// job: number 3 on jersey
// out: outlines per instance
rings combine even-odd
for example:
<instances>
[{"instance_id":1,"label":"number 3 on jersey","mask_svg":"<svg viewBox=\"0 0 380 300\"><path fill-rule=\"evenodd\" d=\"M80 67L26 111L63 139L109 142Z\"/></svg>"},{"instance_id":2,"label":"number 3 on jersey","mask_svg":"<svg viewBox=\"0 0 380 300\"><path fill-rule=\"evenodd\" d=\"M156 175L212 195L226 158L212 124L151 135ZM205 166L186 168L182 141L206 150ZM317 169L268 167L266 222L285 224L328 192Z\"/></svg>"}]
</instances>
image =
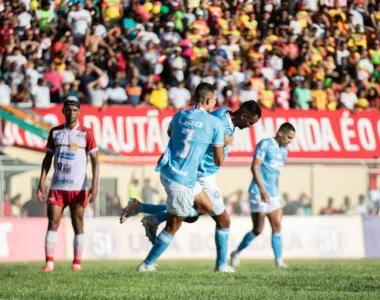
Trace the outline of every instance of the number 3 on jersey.
<instances>
[{"instance_id":1,"label":"number 3 on jersey","mask_svg":"<svg viewBox=\"0 0 380 300\"><path fill-rule=\"evenodd\" d=\"M185 136L183 140L184 147L182 151L179 151L175 154L179 157L183 159L187 158L188 155L191 147L189 142L192 140L194 134L194 130L186 128L185 127L182 131L182 135L183 133Z\"/></svg>"}]
</instances>

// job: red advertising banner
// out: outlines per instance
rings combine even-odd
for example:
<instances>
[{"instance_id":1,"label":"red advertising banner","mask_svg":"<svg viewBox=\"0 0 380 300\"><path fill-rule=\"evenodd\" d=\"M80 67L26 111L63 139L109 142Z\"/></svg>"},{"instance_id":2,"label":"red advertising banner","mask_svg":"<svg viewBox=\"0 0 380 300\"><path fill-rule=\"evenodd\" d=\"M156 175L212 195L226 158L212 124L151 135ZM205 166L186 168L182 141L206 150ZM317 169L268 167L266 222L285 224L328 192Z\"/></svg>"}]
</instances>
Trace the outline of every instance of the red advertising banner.
<instances>
[{"instance_id":1,"label":"red advertising banner","mask_svg":"<svg viewBox=\"0 0 380 300\"><path fill-rule=\"evenodd\" d=\"M36 260L45 261L45 238L47 227L48 218L27 218L23 219L15 218L4 218L0 220L0 262L23 261L29 261ZM65 260L65 225L62 221L58 234L58 242L55 251L55 260Z\"/></svg>"},{"instance_id":2,"label":"red advertising banner","mask_svg":"<svg viewBox=\"0 0 380 300\"><path fill-rule=\"evenodd\" d=\"M380 154L380 111L359 112L355 114L342 110L332 112L292 110L288 111L272 111L264 110L262 118L253 128L237 131L235 135L235 141L228 160L231 164L246 162L251 159L256 143L263 138L274 136L277 128L285 121L292 123L296 129L296 138L289 148L289 157L299 159L372 159ZM159 156L164 150L168 141L167 128L175 111L168 109L160 112L152 107L146 106L136 108L124 106L110 106L103 110L95 107L83 105L81 109L80 122L86 126L92 128L98 144L103 147L125 156L125 160L136 163L154 163ZM15 145L27 147L43 151L46 142L32 134L21 129L17 125L5 122L1 131L1 141L3 145ZM62 123L64 119L61 110L61 105L45 109L35 109L33 110L54 124Z\"/></svg>"}]
</instances>

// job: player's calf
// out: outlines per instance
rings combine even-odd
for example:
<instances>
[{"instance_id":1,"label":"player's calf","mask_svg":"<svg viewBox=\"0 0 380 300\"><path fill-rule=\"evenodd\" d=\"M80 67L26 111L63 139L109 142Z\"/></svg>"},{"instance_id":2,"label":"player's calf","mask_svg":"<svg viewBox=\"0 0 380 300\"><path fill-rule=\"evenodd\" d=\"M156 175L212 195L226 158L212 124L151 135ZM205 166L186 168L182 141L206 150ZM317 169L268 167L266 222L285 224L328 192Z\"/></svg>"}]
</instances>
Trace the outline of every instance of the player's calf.
<instances>
[{"instance_id":1,"label":"player's calf","mask_svg":"<svg viewBox=\"0 0 380 300\"><path fill-rule=\"evenodd\" d=\"M46 235L45 242L46 263L43 269L44 272L52 272L54 269L54 258L55 250L58 238L58 233L55 231L51 231L49 230Z\"/></svg>"}]
</instances>

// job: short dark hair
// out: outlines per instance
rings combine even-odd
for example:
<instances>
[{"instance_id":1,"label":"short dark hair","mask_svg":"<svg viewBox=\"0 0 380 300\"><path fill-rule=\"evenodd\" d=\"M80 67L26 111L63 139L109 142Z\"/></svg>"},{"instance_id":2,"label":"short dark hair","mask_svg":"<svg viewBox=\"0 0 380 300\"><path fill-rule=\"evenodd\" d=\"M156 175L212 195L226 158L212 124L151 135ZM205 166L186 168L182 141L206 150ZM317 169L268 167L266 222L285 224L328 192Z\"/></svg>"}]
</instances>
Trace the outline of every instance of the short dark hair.
<instances>
[{"instance_id":1,"label":"short dark hair","mask_svg":"<svg viewBox=\"0 0 380 300\"><path fill-rule=\"evenodd\" d=\"M284 123L280 126L279 131L287 132L291 131L296 132L295 128L291 123L285 122L287 123Z\"/></svg>"},{"instance_id":2,"label":"short dark hair","mask_svg":"<svg viewBox=\"0 0 380 300\"><path fill-rule=\"evenodd\" d=\"M201 82L196 88L195 90L194 97L195 104L197 104L203 102L207 97L209 93L214 93L215 91L215 89L213 85L205 82Z\"/></svg>"},{"instance_id":3,"label":"short dark hair","mask_svg":"<svg viewBox=\"0 0 380 300\"><path fill-rule=\"evenodd\" d=\"M240 109L249 113L253 116L257 115L260 119L262 113L261 109L257 102L253 100L251 100L243 103L240 107Z\"/></svg>"}]
</instances>

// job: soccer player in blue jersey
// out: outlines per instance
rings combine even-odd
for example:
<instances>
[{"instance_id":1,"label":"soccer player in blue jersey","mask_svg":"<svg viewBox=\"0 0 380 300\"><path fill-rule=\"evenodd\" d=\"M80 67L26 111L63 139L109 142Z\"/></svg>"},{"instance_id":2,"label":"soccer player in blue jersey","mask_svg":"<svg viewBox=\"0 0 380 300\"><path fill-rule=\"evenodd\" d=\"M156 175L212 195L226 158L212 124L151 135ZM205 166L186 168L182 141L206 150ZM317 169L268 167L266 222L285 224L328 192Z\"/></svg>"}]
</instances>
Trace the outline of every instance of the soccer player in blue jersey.
<instances>
[{"instance_id":1,"label":"soccer player in blue jersey","mask_svg":"<svg viewBox=\"0 0 380 300\"><path fill-rule=\"evenodd\" d=\"M213 147L210 145L198 169L198 182L194 189L194 195L200 195L202 189L211 201L213 207L209 214L216 221L215 243L216 241L217 257L215 271L222 272L234 272L233 268L227 266L228 237L230 224L230 220L227 212L219 189L216 182L216 172L221 168L215 164L213 156ZM223 122L225 139L224 158L226 159L230 150L228 137L232 137L236 127L240 129L249 128L259 120L261 116L261 109L255 101L246 101L237 111L233 112L227 108L222 108L214 111L211 113ZM166 220L167 214L165 210L165 206L159 205L156 208L161 211L154 215L143 217L142 222L146 230L147 235L151 242L154 243L158 225ZM152 205L141 203L137 203L132 199L125 210L131 212L134 205L136 212L143 212L148 213L152 211ZM185 222L189 221L194 222L196 218L186 218ZM193 211L189 217L198 215ZM199 215L201 213L198 208Z\"/></svg>"},{"instance_id":2,"label":"soccer player in blue jersey","mask_svg":"<svg viewBox=\"0 0 380 300\"><path fill-rule=\"evenodd\" d=\"M205 83L200 83L195 90L195 97L197 105L194 108L178 112L173 118L170 126L171 136L165 152L156 169L160 174L160 180L167 194L166 209L168 213L166 225L164 229L157 237L151 250L145 260L138 266L137 271L144 272L149 272L156 271L155 262L170 244L175 234L179 229L183 220L190 215L194 204L194 190L197 180L197 170L209 146L213 145L213 156L216 166L222 166L224 159L224 153L223 148L224 144L223 123L216 117L210 114L216 103L216 93L214 88L211 84ZM212 206L206 196L209 206L208 210L212 210Z\"/></svg>"},{"instance_id":3,"label":"soccer player in blue jersey","mask_svg":"<svg viewBox=\"0 0 380 300\"><path fill-rule=\"evenodd\" d=\"M263 231L265 216L267 216L272 228L272 247L274 251L276 267L286 267L283 260L282 253L281 226L281 221L283 213L282 208L282 203L278 189L278 181L280 173L286 161L288 152L286 147L295 138L295 129L291 123L283 123L280 127L275 137L264 139L258 143L254 156L251 168L253 179L249 188L249 200L253 225L253 229L246 234L236 250L231 253L231 266L236 267L240 264L239 257L240 252L249 246L250 243Z\"/></svg>"}]
</instances>

